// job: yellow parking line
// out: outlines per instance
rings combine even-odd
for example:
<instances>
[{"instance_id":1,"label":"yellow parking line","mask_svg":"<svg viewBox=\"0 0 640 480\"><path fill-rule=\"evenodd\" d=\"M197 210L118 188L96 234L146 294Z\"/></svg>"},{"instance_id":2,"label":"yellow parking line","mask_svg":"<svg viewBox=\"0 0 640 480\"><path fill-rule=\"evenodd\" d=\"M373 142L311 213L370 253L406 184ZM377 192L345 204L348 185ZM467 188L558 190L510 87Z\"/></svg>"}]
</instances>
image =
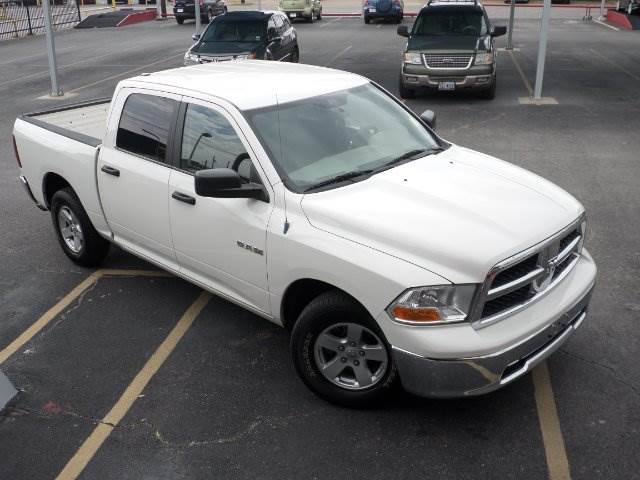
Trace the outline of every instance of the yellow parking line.
<instances>
[{"instance_id":1,"label":"yellow parking line","mask_svg":"<svg viewBox=\"0 0 640 480\"><path fill-rule=\"evenodd\" d=\"M103 443L129 410L149 382L172 352L178 343L207 304L211 297L210 293L204 291L189 308L166 338L150 358L123 393L117 402L65 466L61 473L57 476L57 480L69 480L76 479L95 455Z\"/></svg>"},{"instance_id":2,"label":"yellow parking line","mask_svg":"<svg viewBox=\"0 0 640 480\"><path fill-rule=\"evenodd\" d=\"M516 59L513 53L513 51L509 50L508 52L516 69L520 76L529 95L531 96L533 95L533 91L532 87L530 83L519 64Z\"/></svg>"},{"instance_id":3,"label":"yellow parking line","mask_svg":"<svg viewBox=\"0 0 640 480\"><path fill-rule=\"evenodd\" d=\"M560 425L547 364L544 362L537 367L532 372L535 394L536 403L550 480L571 480L570 469Z\"/></svg>"},{"instance_id":4,"label":"yellow parking line","mask_svg":"<svg viewBox=\"0 0 640 480\"><path fill-rule=\"evenodd\" d=\"M106 276L135 277L172 277L173 275L167 272L159 270L138 270L116 269L104 269L98 270L93 273L74 288L69 293L46 312L6 347L0 351L0 364L4 363L7 359L21 348L47 325L50 321L61 313L90 287L101 278Z\"/></svg>"},{"instance_id":5,"label":"yellow parking line","mask_svg":"<svg viewBox=\"0 0 640 480\"><path fill-rule=\"evenodd\" d=\"M62 299L46 312L35 322L6 347L0 353L0 365L5 361L46 326L50 321L58 315L82 294L86 290L94 284L102 275L102 271L98 270L92 274L79 284Z\"/></svg>"}]
</instances>

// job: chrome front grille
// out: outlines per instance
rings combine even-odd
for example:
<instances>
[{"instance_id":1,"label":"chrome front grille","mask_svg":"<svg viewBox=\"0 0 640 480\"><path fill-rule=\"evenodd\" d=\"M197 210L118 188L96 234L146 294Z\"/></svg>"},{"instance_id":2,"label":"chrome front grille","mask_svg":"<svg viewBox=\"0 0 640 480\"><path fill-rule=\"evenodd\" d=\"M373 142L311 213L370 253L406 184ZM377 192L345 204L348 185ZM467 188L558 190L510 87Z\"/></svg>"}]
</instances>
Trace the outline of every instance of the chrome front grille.
<instances>
[{"instance_id":1,"label":"chrome front grille","mask_svg":"<svg viewBox=\"0 0 640 480\"><path fill-rule=\"evenodd\" d=\"M583 218L579 220L549 239L517 255L499 263L488 274L475 301L471 314L471 318L477 328L491 324L516 312L544 295L563 279L576 264L581 253L583 234L582 230Z\"/></svg>"},{"instance_id":2,"label":"chrome front grille","mask_svg":"<svg viewBox=\"0 0 640 480\"><path fill-rule=\"evenodd\" d=\"M427 67L435 69L467 69L471 64L473 58L473 54L450 54L446 55L438 54L424 54L423 56L425 64Z\"/></svg>"}]
</instances>

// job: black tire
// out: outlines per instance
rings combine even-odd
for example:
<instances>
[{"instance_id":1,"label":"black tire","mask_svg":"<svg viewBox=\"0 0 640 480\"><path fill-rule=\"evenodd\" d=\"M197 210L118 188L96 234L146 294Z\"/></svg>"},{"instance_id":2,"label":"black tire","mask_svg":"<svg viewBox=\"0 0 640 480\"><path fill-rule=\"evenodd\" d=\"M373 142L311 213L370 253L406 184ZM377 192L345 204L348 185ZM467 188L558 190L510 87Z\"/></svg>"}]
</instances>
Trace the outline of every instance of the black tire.
<instances>
[{"instance_id":1,"label":"black tire","mask_svg":"<svg viewBox=\"0 0 640 480\"><path fill-rule=\"evenodd\" d=\"M403 14L400 14L396 19L395 23L397 24L401 24L403 20Z\"/></svg>"},{"instance_id":2,"label":"black tire","mask_svg":"<svg viewBox=\"0 0 640 480\"><path fill-rule=\"evenodd\" d=\"M488 100L492 100L495 98L497 85L497 79L495 76L491 85L490 88L483 90L479 93L480 98Z\"/></svg>"},{"instance_id":3,"label":"black tire","mask_svg":"<svg viewBox=\"0 0 640 480\"><path fill-rule=\"evenodd\" d=\"M184 18L180 17L176 17L176 22L180 25L182 25L184 22Z\"/></svg>"},{"instance_id":4,"label":"black tire","mask_svg":"<svg viewBox=\"0 0 640 480\"><path fill-rule=\"evenodd\" d=\"M299 63L299 51L298 47L295 47L291 55L290 60L291 63Z\"/></svg>"},{"instance_id":5,"label":"black tire","mask_svg":"<svg viewBox=\"0 0 640 480\"><path fill-rule=\"evenodd\" d=\"M313 11L311 11L311 15L307 18L307 22L313 24L314 22L314 16Z\"/></svg>"},{"instance_id":6,"label":"black tire","mask_svg":"<svg viewBox=\"0 0 640 480\"><path fill-rule=\"evenodd\" d=\"M404 84L402 80L402 76L400 76L399 79L399 93L401 98L406 99L410 99L415 97L415 90L407 88Z\"/></svg>"},{"instance_id":7,"label":"black tire","mask_svg":"<svg viewBox=\"0 0 640 480\"><path fill-rule=\"evenodd\" d=\"M307 387L320 397L332 403L353 408L363 408L376 405L392 392L397 382L398 377L390 347L379 327L364 308L343 292L335 290L323 293L308 304L303 310L293 328L290 345L293 362L297 372ZM372 385L362 389L354 390L339 386L329 380L320 372L315 353L315 342L320 334L334 325L347 321L351 323L364 327L375 334L383 345L387 360L386 369ZM348 360L358 366L358 357L354 356ZM347 369L352 368L349 363L345 363ZM336 355L335 361L339 361Z\"/></svg>"},{"instance_id":8,"label":"black tire","mask_svg":"<svg viewBox=\"0 0 640 480\"><path fill-rule=\"evenodd\" d=\"M319 9L317 14L316 18L318 21L322 20L322 9Z\"/></svg>"},{"instance_id":9,"label":"black tire","mask_svg":"<svg viewBox=\"0 0 640 480\"><path fill-rule=\"evenodd\" d=\"M370 22L370 18L366 16L364 16L364 22L365 24L369 24Z\"/></svg>"},{"instance_id":10,"label":"black tire","mask_svg":"<svg viewBox=\"0 0 640 480\"><path fill-rule=\"evenodd\" d=\"M98 234L72 188L68 187L56 192L52 197L50 210L56 236L65 254L76 264L86 267L95 267L102 263L109 251L110 243ZM63 237L58 216L61 209L65 208L70 210L79 225L84 240L82 245L77 252L72 250L67 244Z\"/></svg>"}]
</instances>

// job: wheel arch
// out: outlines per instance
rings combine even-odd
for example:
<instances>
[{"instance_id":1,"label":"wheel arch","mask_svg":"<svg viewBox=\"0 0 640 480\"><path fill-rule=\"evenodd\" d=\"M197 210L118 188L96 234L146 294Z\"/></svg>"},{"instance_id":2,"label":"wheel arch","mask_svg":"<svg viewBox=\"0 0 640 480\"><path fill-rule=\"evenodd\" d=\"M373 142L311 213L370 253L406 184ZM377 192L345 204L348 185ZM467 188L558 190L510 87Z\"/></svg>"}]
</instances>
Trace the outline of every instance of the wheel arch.
<instances>
[{"instance_id":1,"label":"wheel arch","mask_svg":"<svg viewBox=\"0 0 640 480\"><path fill-rule=\"evenodd\" d=\"M56 192L60 190L68 187L75 191L69 182L62 176L54 172L48 172L43 176L42 187L43 196L45 205L48 210L51 206L51 200L53 196Z\"/></svg>"},{"instance_id":2,"label":"wheel arch","mask_svg":"<svg viewBox=\"0 0 640 480\"><path fill-rule=\"evenodd\" d=\"M303 309L314 299L325 292L332 291L337 291L346 295L351 299L365 311L367 311L363 304L352 295L344 290L330 283L312 278L302 278L294 281L287 287L283 295L280 307L281 322L286 329L291 330L296 322Z\"/></svg>"}]
</instances>

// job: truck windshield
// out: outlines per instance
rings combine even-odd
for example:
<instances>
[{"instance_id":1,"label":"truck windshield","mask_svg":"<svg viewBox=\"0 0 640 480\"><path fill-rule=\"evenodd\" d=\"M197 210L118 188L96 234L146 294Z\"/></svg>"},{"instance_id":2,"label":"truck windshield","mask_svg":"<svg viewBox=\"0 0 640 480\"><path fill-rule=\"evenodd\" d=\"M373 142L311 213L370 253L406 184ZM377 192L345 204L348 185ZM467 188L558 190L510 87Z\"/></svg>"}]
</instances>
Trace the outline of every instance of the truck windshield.
<instances>
[{"instance_id":1,"label":"truck windshield","mask_svg":"<svg viewBox=\"0 0 640 480\"><path fill-rule=\"evenodd\" d=\"M481 9L474 8L452 7L450 8L440 8L431 10L423 11L419 16L415 23L412 33L413 35L428 36L471 36L486 35L487 29L484 15Z\"/></svg>"},{"instance_id":2,"label":"truck windshield","mask_svg":"<svg viewBox=\"0 0 640 480\"><path fill-rule=\"evenodd\" d=\"M275 167L288 188L299 193L359 180L396 165L440 151L443 145L423 124L410 114L388 95L372 84L366 84L355 88L270 107L244 112L271 158Z\"/></svg>"},{"instance_id":3,"label":"truck windshield","mask_svg":"<svg viewBox=\"0 0 640 480\"><path fill-rule=\"evenodd\" d=\"M224 21L211 23L203 35L201 41L202 43L223 42L261 42L265 38L266 32L265 22L259 21Z\"/></svg>"}]
</instances>

